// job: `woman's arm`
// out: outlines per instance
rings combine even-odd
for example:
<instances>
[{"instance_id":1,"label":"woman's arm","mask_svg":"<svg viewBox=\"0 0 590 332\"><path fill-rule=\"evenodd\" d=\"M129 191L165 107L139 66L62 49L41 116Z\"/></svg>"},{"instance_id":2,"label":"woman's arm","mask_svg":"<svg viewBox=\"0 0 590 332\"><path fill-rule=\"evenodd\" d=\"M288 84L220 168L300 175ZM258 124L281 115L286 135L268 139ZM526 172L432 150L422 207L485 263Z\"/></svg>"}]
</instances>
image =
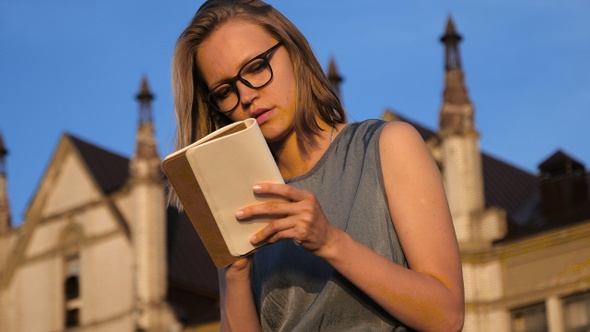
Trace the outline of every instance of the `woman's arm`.
<instances>
[{"instance_id":1,"label":"woman's arm","mask_svg":"<svg viewBox=\"0 0 590 332\"><path fill-rule=\"evenodd\" d=\"M439 330L443 331L462 330L464 314L464 294L460 255L452 221L439 171L422 139L413 127L401 122L392 122L384 128L380 138L381 163L386 193L392 219L409 266L409 270L394 264L342 233L334 237L339 244L331 246L329 250L320 253L327 261L395 317L413 328L426 331Z\"/></svg>"},{"instance_id":2,"label":"woman's arm","mask_svg":"<svg viewBox=\"0 0 590 332\"><path fill-rule=\"evenodd\" d=\"M250 274L252 258L245 258L234 263L230 266L223 269L218 270L218 275L220 291L220 301L221 331L261 331L257 315L251 288Z\"/></svg>"},{"instance_id":3,"label":"woman's arm","mask_svg":"<svg viewBox=\"0 0 590 332\"><path fill-rule=\"evenodd\" d=\"M464 307L463 286L460 257L456 238L440 174L421 137L410 125L398 121L386 125L380 137L380 154L386 193L392 219L409 265L409 269L396 264L351 238L348 234L331 226L313 194L287 185L263 184L254 188L257 193L277 194L290 199L292 203L268 203L249 207L237 212L238 219L260 214L286 215L286 217L276 220L252 238L252 242L256 243L265 239L272 243L283 239L292 238L304 248L325 260L394 317L412 328L422 331L446 331L461 330L463 325Z\"/></svg>"}]
</instances>

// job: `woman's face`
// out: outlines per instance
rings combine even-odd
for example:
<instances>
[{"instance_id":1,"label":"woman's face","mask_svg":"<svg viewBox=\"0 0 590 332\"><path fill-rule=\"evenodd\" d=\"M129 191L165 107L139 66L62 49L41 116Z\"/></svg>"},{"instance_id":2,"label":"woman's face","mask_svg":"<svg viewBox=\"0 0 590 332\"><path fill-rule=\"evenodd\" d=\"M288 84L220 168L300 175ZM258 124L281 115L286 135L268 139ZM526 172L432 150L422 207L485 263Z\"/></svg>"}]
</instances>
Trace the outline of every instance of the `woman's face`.
<instances>
[{"instance_id":1,"label":"woman's face","mask_svg":"<svg viewBox=\"0 0 590 332\"><path fill-rule=\"evenodd\" d=\"M226 114L232 121L238 121L250 118L255 118L268 142L279 142L292 132L296 101L296 87L294 71L288 52L284 46L280 46L266 56L274 75L269 83L260 88L253 88L249 87L239 80L233 80L239 96L239 102L234 110ZM243 67L249 61L277 45L278 41L261 27L246 21L234 19L219 26L199 46L196 57L197 64L210 91L221 84L234 78ZM249 70L242 70L242 78L248 79Z\"/></svg>"}]
</instances>

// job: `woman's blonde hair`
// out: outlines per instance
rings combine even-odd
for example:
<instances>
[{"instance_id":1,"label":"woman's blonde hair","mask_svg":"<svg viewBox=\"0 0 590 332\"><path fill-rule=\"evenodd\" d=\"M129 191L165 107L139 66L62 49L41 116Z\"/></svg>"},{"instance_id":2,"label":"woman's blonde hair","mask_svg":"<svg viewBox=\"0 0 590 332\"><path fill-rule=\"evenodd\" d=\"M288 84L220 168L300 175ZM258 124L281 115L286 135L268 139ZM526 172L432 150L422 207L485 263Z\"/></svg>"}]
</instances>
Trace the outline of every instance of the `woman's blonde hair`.
<instances>
[{"instance_id":1,"label":"woman's blonde hair","mask_svg":"<svg viewBox=\"0 0 590 332\"><path fill-rule=\"evenodd\" d=\"M231 122L227 117L211 108L206 101L207 87L196 64L196 55L201 44L217 26L232 19L240 19L260 26L285 46L290 56L296 79L297 96L294 128L300 138L308 140L321 131L316 121L316 116L328 124L346 123L346 114L334 89L322 69L305 37L287 18L271 6L259 0L208 0L200 7L189 25L180 35L174 52L172 64L172 83L174 94L174 103L177 119L176 142L176 151L186 146ZM180 208L180 203L174 192L169 190L169 203Z\"/></svg>"}]
</instances>

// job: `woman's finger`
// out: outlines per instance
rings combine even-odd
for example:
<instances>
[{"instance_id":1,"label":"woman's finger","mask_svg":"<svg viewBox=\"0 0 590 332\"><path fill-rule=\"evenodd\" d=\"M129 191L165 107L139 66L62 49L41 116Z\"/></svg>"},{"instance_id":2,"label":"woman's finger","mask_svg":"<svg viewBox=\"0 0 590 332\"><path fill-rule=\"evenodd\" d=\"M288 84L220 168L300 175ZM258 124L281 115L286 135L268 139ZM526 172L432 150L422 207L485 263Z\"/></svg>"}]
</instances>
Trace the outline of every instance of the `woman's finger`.
<instances>
[{"instance_id":1,"label":"woman's finger","mask_svg":"<svg viewBox=\"0 0 590 332\"><path fill-rule=\"evenodd\" d=\"M288 185L280 184L263 184L259 185L255 185L253 189L256 194L265 195L273 195L287 199L287 202L279 200L262 203L245 207L237 211L235 215L238 220L244 220L256 216L264 215L279 218L289 215L295 214L302 210L306 210L305 206L300 206L297 204L304 200L314 199L314 196L307 192Z\"/></svg>"},{"instance_id":2,"label":"woman's finger","mask_svg":"<svg viewBox=\"0 0 590 332\"><path fill-rule=\"evenodd\" d=\"M311 193L307 191L300 189L294 187L286 184L266 183L261 183L253 186L254 193L259 194L264 194L275 195L280 196L287 199L291 201L300 201L310 197Z\"/></svg>"},{"instance_id":3,"label":"woman's finger","mask_svg":"<svg viewBox=\"0 0 590 332\"><path fill-rule=\"evenodd\" d=\"M313 224L314 219L314 215L311 210L295 209L301 211L306 211L308 212L296 213L273 221L267 226L252 236L251 241L254 244L264 241L271 243L286 239L294 239L299 243L303 241L308 242L317 240L312 235L317 233L318 225Z\"/></svg>"}]
</instances>

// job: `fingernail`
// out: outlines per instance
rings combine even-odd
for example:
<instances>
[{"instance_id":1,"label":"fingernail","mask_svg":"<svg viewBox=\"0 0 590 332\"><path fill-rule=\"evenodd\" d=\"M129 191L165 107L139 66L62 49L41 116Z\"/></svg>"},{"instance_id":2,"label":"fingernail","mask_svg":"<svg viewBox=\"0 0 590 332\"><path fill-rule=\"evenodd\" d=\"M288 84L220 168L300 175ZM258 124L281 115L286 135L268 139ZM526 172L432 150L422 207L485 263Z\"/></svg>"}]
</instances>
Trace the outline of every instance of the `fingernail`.
<instances>
[{"instance_id":1,"label":"fingernail","mask_svg":"<svg viewBox=\"0 0 590 332\"><path fill-rule=\"evenodd\" d=\"M237 211L235 214L236 218L238 218L238 219L244 216L244 212L241 210Z\"/></svg>"},{"instance_id":2,"label":"fingernail","mask_svg":"<svg viewBox=\"0 0 590 332\"><path fill-rule=\"evenodd\" d=\"M250 238L250 242L254 244L255 243L257 242L257 235L255 234Z\"/></svg>"},{"instance_id":3,"label":"fingernail","mask_svg":"<svg viewBox=\"0 0 590 332\"><path fill-rule=\"evenodd\" d=\"M254 185L253 187L253 191L256 192L258 192L262 190L262 186L260 185Z\"/></svg>"}]
</instances>

